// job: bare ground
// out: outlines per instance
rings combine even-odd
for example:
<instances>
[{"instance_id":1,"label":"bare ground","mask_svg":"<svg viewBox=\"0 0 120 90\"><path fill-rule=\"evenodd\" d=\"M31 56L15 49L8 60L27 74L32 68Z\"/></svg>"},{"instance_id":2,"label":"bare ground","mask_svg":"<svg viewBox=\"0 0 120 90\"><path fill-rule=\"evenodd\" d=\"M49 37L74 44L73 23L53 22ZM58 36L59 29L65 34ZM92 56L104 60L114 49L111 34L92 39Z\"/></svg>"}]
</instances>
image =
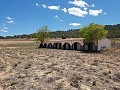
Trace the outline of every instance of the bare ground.
<instances>
[{"instance_id":1,"label":"bare ground","mask_svg":"<svg viewBox=\"0 0 120 90\"><path fill-rule=\"evenodd\" d=\"M0 49L0 90L120 90L120 49L112 49L106 52L102 53L83 53L79 51L67 50L47 49L38 49L36 45L32 43L30 44L17 44L13 43L8 45L5 45L1 44Z\"/></svg>"}]
</instances>

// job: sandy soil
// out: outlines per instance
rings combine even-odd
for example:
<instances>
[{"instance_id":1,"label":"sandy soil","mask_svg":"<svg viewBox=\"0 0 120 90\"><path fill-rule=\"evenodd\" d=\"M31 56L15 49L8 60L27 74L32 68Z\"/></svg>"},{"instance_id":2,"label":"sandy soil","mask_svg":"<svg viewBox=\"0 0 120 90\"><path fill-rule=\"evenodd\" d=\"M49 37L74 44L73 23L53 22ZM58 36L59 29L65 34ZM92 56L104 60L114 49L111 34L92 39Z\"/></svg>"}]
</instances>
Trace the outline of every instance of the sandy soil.
<instances>
[{"instance_id":1,"label":"sandy soil","mask_svg":"<svg viewBox=\"0 0 120 90\"><path fill-rule=\"evenodd\" d=\"M79 51L67 50L47 49L38 49L36 45L31 46L31 44L22 46L17 44L15 47L15 45L5 46L0 46L0 90L120 90L120 50L112 50L107 52L101 53L83 53Z\"/></svg>"},{"instance_id":2,"label":"sandy soil","mask_svg":"<svg viewBox=\"0 0 120 90\"><path fill-rule=\"evenodd\" d=\"M36 41L0 41L0 44L4 45L13 44L22 44L20 43L24 44L29 43L34 43Z\"/></svg>"}]
</instances>

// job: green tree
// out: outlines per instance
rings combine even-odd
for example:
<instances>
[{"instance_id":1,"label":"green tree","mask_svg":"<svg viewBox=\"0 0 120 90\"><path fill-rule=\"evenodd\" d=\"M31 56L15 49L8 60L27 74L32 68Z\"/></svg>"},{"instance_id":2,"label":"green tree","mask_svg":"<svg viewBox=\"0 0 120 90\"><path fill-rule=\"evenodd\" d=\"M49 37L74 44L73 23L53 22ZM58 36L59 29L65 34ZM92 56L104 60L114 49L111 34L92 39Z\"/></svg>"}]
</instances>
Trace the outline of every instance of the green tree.
<instances>
[{"instance_id":1,"label":"green tree","mask_svg":"<svg viewBox=\"0 0 120 90\"><path fill-rule=\"evenodd\" d=\"M41 28L37 30L36 34L35 38L36 36L36 42L39 42L40 40L40 46L38 47L43 47L43 43L47 40L48 40L48 39L50 36L50 29L49 31L48 26L45 26L41 27Z\"/></svg>"},{"instance_id":2,"label":"green tree","mask_svg":"<svg viewBox=\"0 0 120 90\"><path fill-rule=\"evenodd\" d=\"M84 37L84 43L88 44L90 46L89 50L90 48L90 51L92 46L91 45L95 40L99 40L104 39L108 34L108 30L107 32L104 28L104 26L97 24L92 23L90 24L89 25L84 27L80 29L80 35L83 39Z\"/></svg>"}]
</instances>

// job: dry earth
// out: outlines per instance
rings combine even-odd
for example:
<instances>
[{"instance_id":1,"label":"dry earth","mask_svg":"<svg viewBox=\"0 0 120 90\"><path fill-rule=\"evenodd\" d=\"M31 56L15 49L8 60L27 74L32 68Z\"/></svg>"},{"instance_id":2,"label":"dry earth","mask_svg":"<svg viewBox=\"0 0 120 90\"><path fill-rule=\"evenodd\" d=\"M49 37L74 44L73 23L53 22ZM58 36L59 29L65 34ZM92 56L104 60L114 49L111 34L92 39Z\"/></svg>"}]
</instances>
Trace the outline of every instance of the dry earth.
<instances>
[{"instance_id":1,"label":"dry earth","mask_svg":"<svg viewBox=\"0 0 120 90\"><path fill-rule=\"evenodd\" d=\"M0 44L0 90L120 90L120 50L115 50L117 49L106 51L108 52L100 53L83 53L79 51L67 50L47 49L38 49L36 45L37 44L31 43L33 44L19 44L14 42L6 45Z\"/></svg>"}]
</instances>

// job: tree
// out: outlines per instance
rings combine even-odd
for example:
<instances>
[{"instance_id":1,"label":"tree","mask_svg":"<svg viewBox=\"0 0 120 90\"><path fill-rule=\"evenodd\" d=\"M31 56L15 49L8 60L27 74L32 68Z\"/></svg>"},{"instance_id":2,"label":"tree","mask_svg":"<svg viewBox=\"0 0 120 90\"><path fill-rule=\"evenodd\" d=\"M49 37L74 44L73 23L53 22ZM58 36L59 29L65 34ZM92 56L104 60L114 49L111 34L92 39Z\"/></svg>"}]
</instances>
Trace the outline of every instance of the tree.
<instances>
[{"instance_id":1,"label":"tree","mask_svg":"<svg viewBox=\"0 0 120 90\"><path fill-rule=\"evenodd\" d=\"M92 47L92 43L96 40L99 40L104 39L108 34L108 30L107 32L104 28L104 26L97 24L92 23L90 24L88 25L90 26L86 26L80 29L80 35L83 39L84 37L84 43L88 44L89 48L90 51Z\"/></svg>"},{"instance_id":2,"label":"tree","mask_svg":"<svg viewBox=\"0 0 120 90\"><path fill-rule=\"evenodd\" d=\"M35 38L36 36L36 42L39 42L40 40L40 46L38 47L43 47L43 43L49 38L50 34L50 29L49 31L48 26L45 26L41 27L41 28L37 30L36 34Z\"/></svg>"}]
</instances>

